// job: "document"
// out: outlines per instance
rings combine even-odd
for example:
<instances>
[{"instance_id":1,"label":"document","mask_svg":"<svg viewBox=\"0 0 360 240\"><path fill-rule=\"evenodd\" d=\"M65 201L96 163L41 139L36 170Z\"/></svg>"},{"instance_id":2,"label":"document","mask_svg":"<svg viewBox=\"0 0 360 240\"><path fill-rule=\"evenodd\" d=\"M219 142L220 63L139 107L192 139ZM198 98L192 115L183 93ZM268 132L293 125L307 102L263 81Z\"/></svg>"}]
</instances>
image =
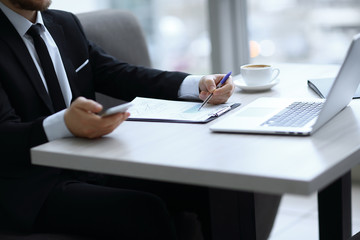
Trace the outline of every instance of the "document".
<instances>
[{"instance_id":1,"label":"document","mask_svg":"<svg viewBox=\"0 0 360 240\"><path fill-rule=\"evenodd\" d=\"M132 105L128 110L131 114L128 120L133 121L145 121L168 122L202 123L208 122L214 119L239 106L239 103L229 103L217 105L207 104L199 111L198 110L202 102L174 101L157 99L137 97L132 101Z\"/></svg>"}]
</instances>

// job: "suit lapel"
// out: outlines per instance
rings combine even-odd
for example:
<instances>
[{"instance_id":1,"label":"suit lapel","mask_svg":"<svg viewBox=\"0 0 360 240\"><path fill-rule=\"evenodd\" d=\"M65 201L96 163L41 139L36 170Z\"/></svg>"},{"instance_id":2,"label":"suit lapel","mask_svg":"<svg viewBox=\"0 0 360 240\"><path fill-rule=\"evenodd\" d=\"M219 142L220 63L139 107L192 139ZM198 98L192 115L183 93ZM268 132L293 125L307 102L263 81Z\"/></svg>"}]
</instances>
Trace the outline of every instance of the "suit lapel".
<instances>
[{"instance_id":1,"label":"suit lapel","mask_svg":"<svg viewBox=\"0 0 360 240\"><path fill-rule=\"evenodd\" d=\"M69 59L68 49L66 46L66 40L64 32L62 26L54 22L52 18L49 14L43 14L42 16L45 25L54 40L55 41L60 53L65 69L67 75L73 98L74 99L79 96L80 96L80 93L77 88L75 83L77 77L76 73L75 68L70 58Z\"/></svg>"},{"instance_id":2,"label":"suit lapel","mask_svg":"<svg viewBox=\"0 0 360 240\"><path fill-rule=\"evenodd\" d=\"M53 113L54 111L50 98L46 90L36 67L26 46L16 30L11 23L3 13L0 9L0 36L10 47L14 53L24 70L26 72L36 91L42 100L49 110ZM23 81L25 79L18 79L19 81Z\"/></svg>"}]
</instances>

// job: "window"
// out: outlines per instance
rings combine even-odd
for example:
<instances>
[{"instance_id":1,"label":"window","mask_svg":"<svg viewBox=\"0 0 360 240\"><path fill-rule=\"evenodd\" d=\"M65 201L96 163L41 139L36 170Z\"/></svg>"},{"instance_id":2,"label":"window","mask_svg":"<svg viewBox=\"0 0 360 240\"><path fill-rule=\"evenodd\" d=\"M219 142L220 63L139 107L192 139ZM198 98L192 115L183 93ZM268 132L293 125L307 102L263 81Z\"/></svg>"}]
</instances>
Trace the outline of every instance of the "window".
<instances>
[{"instance_id":1,"label":"window","mask_svg":"<svg viewBox=\"0 0 360 240\"><path fill-rule=\"evenodd\" d=\"M223 59L219 56L213 56L213 60L220 58L219 63L214 63L213 69L220 72L231 66L236 73L238 65L248 62L248 51L246 43L249 39L250 57L250 62L288 62L311 63L341 63L353 35L360 31L360 1L354 0L226 0L219 1L213 0L91 0L62 0L53 2L52 7L71 11L75 13L107 8L116 8L127 9L136 15L145 31L153 66L160 69L186 71L192 73L211 73L211 47L208 24L208 3L211 11L217 12L221 7L222 16L228 15L243 19L228 22L234 25L226 36L230 36L235 41L244 43L230 49L227 43L220 43L215 39L211 39L215 44L214 54L229 56L234 60ZM212 31L218 32L222 26L215 27L211 24ZM233 66L225 61L234 61ZM246 36L246 23L248 28L248 36Z\"/></svg>"},{"instance_id":2,"label":"window","mask_svg":"<svg viewBox=\"0 0 360 240\"><path fill-rule=\"evenodd\" d=\"M73 12L71 13L76 13L92 11L102 9L109 8L111 3L110 0L56 0L58 1L53 1L50 7L50 8L54 9L58 9Z\"/></svg>"},{"instance_id":3,"label":"window","mask_svg":"<svg viewBox=\"0 0 360 240\"><path fill-rule=\"evenodd\" d=\"M128 10L136 15L145 33L149 49L153 67L166 70L186 71L193 74L210 72L211 65L210 60L211 49L208 30L207 29L207 15L206 0L124 0L120 1L114 0L63 0L54 2L52 8L67 10L75 13L84 12L107 8L115 8Z\"/></svg>"},{"instance_id":4,"label":"window","mask_svg":"<svg viewBox=\"0 0 360 240\"><path fill-rule=\"evenodd\" d=\"M289 62L320 63L325 64L330 63L334 63L338 64L342 62L352 38L360 29L360 2L353 0L250 0L248 3L248 20L251 62Z\"/></svg>"}]
</instances>

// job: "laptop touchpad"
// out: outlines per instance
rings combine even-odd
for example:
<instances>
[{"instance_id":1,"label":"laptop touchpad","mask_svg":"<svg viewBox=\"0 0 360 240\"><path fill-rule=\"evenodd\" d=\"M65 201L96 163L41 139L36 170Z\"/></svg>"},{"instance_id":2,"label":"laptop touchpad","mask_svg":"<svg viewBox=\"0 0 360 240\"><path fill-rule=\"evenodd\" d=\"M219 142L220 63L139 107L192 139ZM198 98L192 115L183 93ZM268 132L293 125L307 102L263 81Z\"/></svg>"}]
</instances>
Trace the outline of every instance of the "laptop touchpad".
<instances>
[{"instance_id":1,"label":"laptop touchpad","mask_svg":"<svg viewBox=\"0 0 360 240\"><path fill-rule=\"evenodd\" d=\"M268 115L277 111L278 111L278 108L274 108L258 107L252 107L245 109L245 110L238 113L237 116L238 117L244 117L255 118L264 117Z\"/></svg>"}]
</instances>

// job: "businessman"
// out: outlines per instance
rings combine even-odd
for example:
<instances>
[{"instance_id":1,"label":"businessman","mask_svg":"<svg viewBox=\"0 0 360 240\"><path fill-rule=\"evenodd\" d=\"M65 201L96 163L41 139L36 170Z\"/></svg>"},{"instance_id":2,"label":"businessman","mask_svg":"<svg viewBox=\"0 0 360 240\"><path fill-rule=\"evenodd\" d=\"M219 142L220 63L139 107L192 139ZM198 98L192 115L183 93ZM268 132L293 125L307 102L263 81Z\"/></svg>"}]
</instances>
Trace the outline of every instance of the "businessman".
<instances>
[{"instance_id":1,"label":"businessman","mask_svg":"<svg viewBox=\"0 0 360 240\"><path fill-rule=\"evenodd\" d=\"M111 132L129 117L129 113L121 113L102 118L95 114L102 110L102 106L95 101L95 92L130 101L137 96L171 99L193 98L204 100L211 92L215 93L210 103L216 104L226 102L235 89L231 77L222 88L214 90L216 85L224 75L220 74L199 77L177 72L168 72L131 65L113 58L87 39L78 20L73 14L61 11L47 10L52 0L0 0L0 163L0 226L18 231L35 232L72 233L83 235L90 235L99 239L176 239L180 235L175 218L177 212L188 210L198 214L205 230L209 220L206 209L206 189L179 185L173 185L152 181L144 181L125 178L104 178L72 171L30 165L30 148L49 141L66 137L98 138ZM276 213L279 197L271 198L274 203L272 211Z\"/></svg>"}]
</instances>

